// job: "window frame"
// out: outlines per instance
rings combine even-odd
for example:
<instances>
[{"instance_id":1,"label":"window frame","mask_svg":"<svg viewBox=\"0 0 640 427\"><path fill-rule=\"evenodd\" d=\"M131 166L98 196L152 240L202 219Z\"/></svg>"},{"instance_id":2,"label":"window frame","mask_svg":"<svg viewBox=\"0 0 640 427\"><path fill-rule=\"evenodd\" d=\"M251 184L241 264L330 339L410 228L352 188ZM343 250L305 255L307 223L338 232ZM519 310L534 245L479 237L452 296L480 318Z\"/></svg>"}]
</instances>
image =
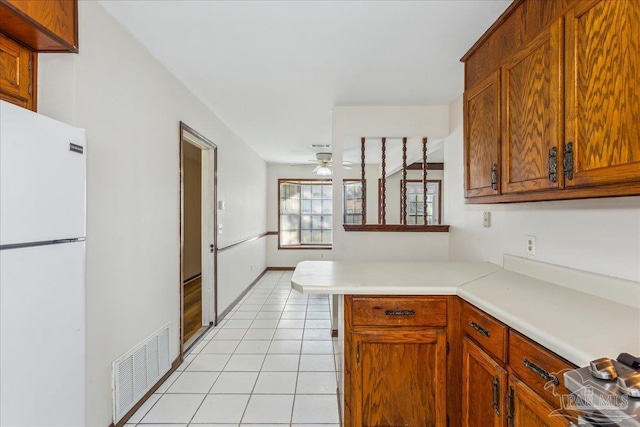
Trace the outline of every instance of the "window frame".
<instances>
[{"instance_id":1,"label":"window frame","mask_svg":"<svg viewBox=\"0 0 640 427\"><path fill-rule=\"evenodd\" d=\"M328 244L308 244L286 245L282 245L281 240L281 183L295 183L301 186L307 184L311 185L324 184L333 185L332 179L304 178L279 178L277 185L278 189L277 194L277 212L278 234L278 250L332 250L333 240L333 222L331 227L332 237L332 243ZM332 223L333 221L333 195L331 200L332 210ZM302 216L301 212L297 215ZM300 230L300 226L299 224L298 230Z\"/></svg>"},{"instance_id":2,"label":"window frame","mask_svg":"<svg viewBox=\"0 0 640 427\"><path fill-rule=\"evenodd\" d=\"M361 196L361 208L359 214L349 214L345 211L347 210L346 205L346 195L345 186L349 184L355 184L360 183L362 186L362 192L364 193L366 186L366 182L359 178L357 179L343 179L342 190L342 200L343 204L342 219L342 225L362 225L362 220L358 223L349 223L345 222L346 216L349 215L360 215L361 219L365 216L363 212L365 210L364 206L365 198Z\"/></svg>"},{"instance_id":3,"label":"window frame","mask_svg":"<svg viewBox=\"0 0 640 427\"><path fill-rule=\"evenodd\" d=\"M438 223L428 225L442 225L442 215L441 217L442 209L442 180L438 179L432 180L427 180L427 184L432 183L438 184L438 189L437 193L438 201L437 207L438 219ZM402 218L402 199L403 181L401 178L400 183L400 215ZM421 183L422 185L423 181L419 179L408 179L405 181L409 184L410 183ZM413 227L418 226L422 226L425 224L407 224L407 226ZM407 211L407 218L409 215ZM433 211L435 212L435 206Z\"/></svg>"}]
</instances>

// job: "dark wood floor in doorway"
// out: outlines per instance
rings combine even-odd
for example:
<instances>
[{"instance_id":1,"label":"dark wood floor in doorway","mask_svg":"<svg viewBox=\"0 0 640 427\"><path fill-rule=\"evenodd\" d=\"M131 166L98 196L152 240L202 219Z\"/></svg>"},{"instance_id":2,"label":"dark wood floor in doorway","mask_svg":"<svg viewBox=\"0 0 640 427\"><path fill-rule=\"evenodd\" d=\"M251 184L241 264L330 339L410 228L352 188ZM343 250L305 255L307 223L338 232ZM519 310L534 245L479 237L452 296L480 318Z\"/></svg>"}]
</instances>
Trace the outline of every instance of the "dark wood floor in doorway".
<instances>
[{"instance_id":1,"label":"dark wood floor in doorway","mask_svg":"<svg viewBox=\"0 0 640 427\"><path fill-rule=\"evenodd\" d=\"M184 284L184 342L186 342L199 331L202 326L202 278L199 277Z\"/></svg>"}]
</instances>

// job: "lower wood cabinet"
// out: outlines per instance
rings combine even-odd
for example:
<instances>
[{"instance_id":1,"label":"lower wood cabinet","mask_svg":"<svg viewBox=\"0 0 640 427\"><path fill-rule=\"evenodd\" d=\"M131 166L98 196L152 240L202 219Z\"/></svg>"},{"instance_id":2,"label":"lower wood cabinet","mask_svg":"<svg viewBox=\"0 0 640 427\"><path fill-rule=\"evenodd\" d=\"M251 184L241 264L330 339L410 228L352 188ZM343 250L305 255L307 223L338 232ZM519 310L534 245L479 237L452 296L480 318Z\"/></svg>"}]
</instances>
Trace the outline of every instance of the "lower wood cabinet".
<instances>
[{"instance_id":1,"label":"lower wood cabinet","mask_svg":"<svg viewBox=\"0 0 640 427\"><path fill-rule=\"evenodd\" d=\"M352 379L354 387L351 426L445 426L446 419L446 335L444 330L405 331L396 330L353 333L356 348Z\"/></svg>"},{"instance_id":2,"label":"lower wood cabinet","mask_svg":"<svg viewBox=\"0 0 640 427\"><path fill-rule=\"evenodd\" d=\"M564 360L467 303L463 303L461 322L464 336L462 340L462 427L469 427L564 427L569 426L578 414L570 414L561 410L561 395L566 395L570 392L564 387L563 372L574 367ZM501 344L503 336L508 338L508 354L503 358L503 351L499 346L496 352L496 343ZM475 328L465 328L467 323L475 325ZM490 351L502 358L490 355ZM498 340L492 341L495 336Z\"/></svg>"},{"instance_id":3,"label":"lower wood cabinet","mask_svg":"<svg viewBox=\"0 0 640 427\"><path fill-rule=\"evenodd\" d=\"M462 364L463 368L462 397L462 427L503 427L506 423L503 394L507 388L507 371L496 361L468 338L464 337L462 345Z\"/></svg>"},{"instance_id":4,"label":"lower wood cabinet","mask_svg":"<svg viewBox=\"0 0 640 427\"><path fill-rule=\"evenodd\" d=\"M345 397L341 404L344 427L430 426L434 427L569 427L578 414L561 411L561 396L569 393L564 386L562 372L575 366L480 310L454 296L346 296L344 300L344 322L342 326L344 358L341 366L339 395Z\"/></svg>"},{"instance_id":5,"label":"lower wood cabinet","mask_svg":"<svg viewBox=\"0 0 640 427\"><path fill-rule=\"evenodd\" d=\"M558 409L550 405L535 392L515 376L509 377L509 388L506 401L507 409L506 418L508 422L508 427L568 427L571 423Z\"/></svg>"},{"instance_id":6,"label":"lower wood cabinet","mask_svg":"<svg viewBox=\"0 0 640 427\"><path fill-rule=\"evenodd\" d=\"M446 299L438 297L382 297L376 302L377 297L356 297L346 296L345 301L345 390L344 425L353 427L420 426L445 427L447 423L447 337L445 327L416 326L424 323L427 318L437 319L436 324L446 323Z\"/></svg>"}]
</instances>

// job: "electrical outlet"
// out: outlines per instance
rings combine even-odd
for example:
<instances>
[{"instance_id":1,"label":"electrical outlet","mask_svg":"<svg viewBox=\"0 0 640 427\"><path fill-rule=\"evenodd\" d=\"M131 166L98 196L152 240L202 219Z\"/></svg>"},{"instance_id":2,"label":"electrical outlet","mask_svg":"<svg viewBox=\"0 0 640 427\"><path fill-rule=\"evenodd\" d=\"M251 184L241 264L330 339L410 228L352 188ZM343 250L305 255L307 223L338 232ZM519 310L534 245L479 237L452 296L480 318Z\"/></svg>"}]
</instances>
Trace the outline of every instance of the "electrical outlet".
<instances>
[{"instance_id":1,"label":"electrical outlet","mask_svg":"<svg viewBox=\"0 0 640 427\"><path fill-rule=\"evenodd\" d=\"M536 255L536 240L535 236L527 236L526 245L526 253L530 255Z\"/></svg>"},{"instance_id":2,"label":"electrical outlet","mask_svg":"<svg viewBox=\"0 0 640 427\"><path fill-rule=\"evenodd\" d=\"M491 226L490 221L491 213L487 211L488 212L483 212L483 227L488 228Z\"/></svg>"}]
</instances>

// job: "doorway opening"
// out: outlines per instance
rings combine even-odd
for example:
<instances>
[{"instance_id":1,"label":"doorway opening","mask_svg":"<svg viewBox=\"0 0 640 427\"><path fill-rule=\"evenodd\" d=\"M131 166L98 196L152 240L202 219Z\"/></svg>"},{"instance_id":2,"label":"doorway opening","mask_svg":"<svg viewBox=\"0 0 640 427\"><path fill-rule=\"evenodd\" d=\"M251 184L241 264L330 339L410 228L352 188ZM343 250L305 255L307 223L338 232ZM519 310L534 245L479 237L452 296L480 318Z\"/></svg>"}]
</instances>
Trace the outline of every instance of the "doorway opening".
<instances>
[{"instance_id":1,"label":"doorway opening","mask_svg":"<svg viewBox=\"0 0 640 427\"><path fill-rule=\"evenodd\" d=\"M217 241L216 236L217 214L217 146L181 121L180 126L180 320L180 338L181 354L188 350L217 319Z\"/></svg>"}]
</instances>

